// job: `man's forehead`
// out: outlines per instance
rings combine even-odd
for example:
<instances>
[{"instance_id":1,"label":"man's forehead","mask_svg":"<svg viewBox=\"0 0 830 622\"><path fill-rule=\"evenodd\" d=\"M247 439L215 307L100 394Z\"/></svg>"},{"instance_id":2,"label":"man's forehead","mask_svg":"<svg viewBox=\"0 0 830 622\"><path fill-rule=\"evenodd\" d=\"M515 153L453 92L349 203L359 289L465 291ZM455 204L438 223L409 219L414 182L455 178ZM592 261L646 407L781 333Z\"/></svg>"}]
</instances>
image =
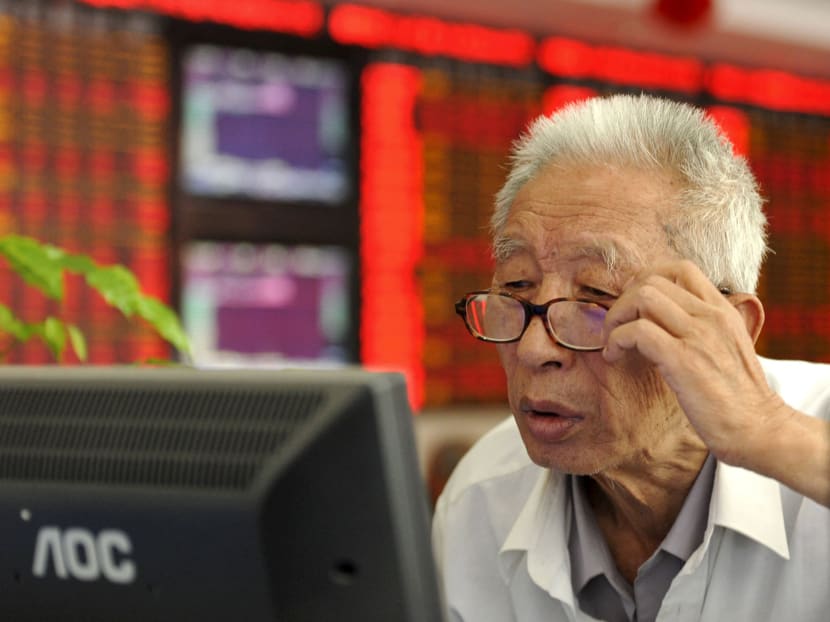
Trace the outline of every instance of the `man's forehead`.
<instances>
[{"instance_id":1,"label":"man's forehead","mask_svg":"<svg viewBox=\"0 0 830 622\"><path fill-rule=\"evenodd\" d=\"M493 255L497 263L502 263L519 253L527 253L539 260L552 259L568 261L584 259L603 262L608 269L614 272L635 270L645 265L644 258L639 250L623 238L611 235L579 234L565 241L542 237L531 239L521 233L507 231L495 237L493 247Z\"/></svg>"}]
</instances>

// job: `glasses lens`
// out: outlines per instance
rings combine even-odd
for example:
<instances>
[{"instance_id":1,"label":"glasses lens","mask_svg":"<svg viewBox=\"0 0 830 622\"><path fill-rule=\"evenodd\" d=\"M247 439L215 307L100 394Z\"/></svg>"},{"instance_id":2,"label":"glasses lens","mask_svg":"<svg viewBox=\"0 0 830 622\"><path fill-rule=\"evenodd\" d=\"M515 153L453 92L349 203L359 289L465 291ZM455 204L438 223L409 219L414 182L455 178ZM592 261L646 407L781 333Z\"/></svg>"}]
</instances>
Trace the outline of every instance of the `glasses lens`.
<instances>
[{"instance_id":1,"label":"glasses lens","mask_svg":"<svg viewBox=\"0 0 830 622\"><path fill-rule=\"evenodd\" d=\"M493 341L508 341L518 338L522 331L525 321L524 309L520 302L507 296L495 294L479 294L467 299L466 318L468 326L477 335Z\"/></svg>"},{"instance_id":2,"label":"glasses lens","mask_svg":"<svg viewBox=\"0 0 830 622\"><path fill-rule=\"evenodd\" d=\"M599 305L590 302L562 301L550 306L548 310L548 319L553 332L559 341L565 345L578 348L599 348L604 346L603 325L607 310Z\"/></svg>"}]
</instances>

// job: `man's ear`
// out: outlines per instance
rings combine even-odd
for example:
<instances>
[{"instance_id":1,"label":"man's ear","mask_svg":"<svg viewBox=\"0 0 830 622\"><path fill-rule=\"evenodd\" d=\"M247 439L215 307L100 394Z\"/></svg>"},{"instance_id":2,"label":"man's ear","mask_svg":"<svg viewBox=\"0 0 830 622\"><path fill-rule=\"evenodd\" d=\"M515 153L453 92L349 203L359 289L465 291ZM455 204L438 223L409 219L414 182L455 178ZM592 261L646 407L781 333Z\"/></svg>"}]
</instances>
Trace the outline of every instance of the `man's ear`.
<instances>
[{"instance_id":1,"label":"man's ear","mask_svg":"<svg viewBox=\"0 0 830 622\"><path fill-rule=\"evenodd\" d=\"M729 296L730 301L742 316L748 333L751 337L756 344L765 320L765 314L763 306L758 297L751 294L737 293Z\"/></svg>"}]
</instances>

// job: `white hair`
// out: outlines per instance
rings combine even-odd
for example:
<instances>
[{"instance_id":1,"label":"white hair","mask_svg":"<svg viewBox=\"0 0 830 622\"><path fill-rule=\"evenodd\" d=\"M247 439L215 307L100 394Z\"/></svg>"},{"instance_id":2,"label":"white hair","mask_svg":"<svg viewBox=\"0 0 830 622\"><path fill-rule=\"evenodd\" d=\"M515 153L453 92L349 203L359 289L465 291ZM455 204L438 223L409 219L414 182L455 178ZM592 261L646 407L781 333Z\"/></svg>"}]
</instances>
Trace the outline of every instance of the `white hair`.
<instances>
[{"instance_id":1,"label":"white hair","mask_svg":"<svg viewBox=\"0 0 830 622\"><path fill-rule=\"evenodd\" d=\"M669 244L681 257L693 261L716 286L754 294L766 250L766 222L757 183L744 158L734 153L732 145L703 111L690 105L645 95L615 95L572 104L549 117L541 116L532 123L528 131L515 142L511 155L511 169L504 185L497 194L491 224L494 241L498 239L507 220L511 206L519 190L550 162L585 167L607 164L644 170L660 170L678 176L683 185L676 207L664 211L662 224Z\"/></svg>"}]
</instances>

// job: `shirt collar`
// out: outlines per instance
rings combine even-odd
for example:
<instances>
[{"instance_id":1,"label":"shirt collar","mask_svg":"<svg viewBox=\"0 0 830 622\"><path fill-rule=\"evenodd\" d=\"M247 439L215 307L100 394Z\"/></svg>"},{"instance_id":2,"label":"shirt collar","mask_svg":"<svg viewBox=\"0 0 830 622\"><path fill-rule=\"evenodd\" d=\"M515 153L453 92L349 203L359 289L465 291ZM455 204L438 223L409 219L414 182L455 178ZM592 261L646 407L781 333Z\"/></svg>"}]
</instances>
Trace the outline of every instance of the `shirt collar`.
<instances>
[{"instance_id":1,"label":"shirt collar","mask_svg":"<svg viewBox=\"0 0 830 622\"><path fill-rule=\"evenodd\" d=\"M709 526L717 525L736 531L766 547L785 559L790 559L781 495L780 484L776 481L747 470L718 462L716 470L709 516Z\"/></svg>"},{"instance_id":2,"label":"shirt collar","mask_svg":"<svg viewBox=\"0 0 830 622\"><path fill-rule=\"evenodd\" d=\"M572 583L577 594L593 577L607 573L608 565L613 565L613 561L608 559L609 555L607 547L601 539L602 535L588 501L580 478L576 476L569 476L570 488L573 507L573 520L568 540L572 572Z\"/></svg>"},{"instance_id":3,"label":"shirt collar","mask_svg":"<svg viewBox=\"0 0 830 622\"><path fill-rule=\"evenodd\" d=\"M515 573L523 556L527 556L528 571L533 581L555 598L574 606L574 595L570 576L571 564L568 554L552 555L551 551L567 551L568 536L571 526L572 506L565 475L541 468L539 476L526 502L520 511L499 552L499 567L506 581ZM779 483L750 471L716 462L715 475L704 542L690 556L683 572L692 572L702 560L711 539L714 526L720 526L738 532L768 548L785 559L790 559Z\"/></svg>"},{"instance_id":4,"label":"shirt collar","mask_svg":"<svg viewBox=\"0 0 830 622\"><path fill-rule=\"evenodd\" d=\"M607 576L614 563L605 544L593 513L589 506L584 487L577 476L569 476L570 488L573 505L573 522L569 536L569 550L571 554L572 582L577 593L594 577L603 574ZM678 515L660 547L664 551L685 562L702 542L706 528L709 503L713 486L715 467L715 458L710 454L705 460L686 497Z\"/></svg>"},{"instance_id":5,"label":"shirt collar","mask_svg":"<svg viewBox=\"0 0 830 622\"><path fill-rule=\"evenodd\" d=\"M546 469L542 469L536 482L499 552L499 565L503 577L507 582L515 574L522 559L526 555L528 573L534 583L547 591L554 598L574 607L574 597L570 580L570 561L567 554L553 555L552 551L562 551L566 544L571 521L571 505L564 474Z\"/></svg>"},{"instance_id":6,"label":"shirt collar","mask_svg":"<svg viewBox=\"0 0 830 622\"><path fill-rule=\"evenodd\" d=\"M661 549L685 562L700 545L703 540L707 525L707 517L713 490L716 462L714 457L710 452L703 464L685 499L678 515L661 545Z\"/></svg>"}]
</instances>

